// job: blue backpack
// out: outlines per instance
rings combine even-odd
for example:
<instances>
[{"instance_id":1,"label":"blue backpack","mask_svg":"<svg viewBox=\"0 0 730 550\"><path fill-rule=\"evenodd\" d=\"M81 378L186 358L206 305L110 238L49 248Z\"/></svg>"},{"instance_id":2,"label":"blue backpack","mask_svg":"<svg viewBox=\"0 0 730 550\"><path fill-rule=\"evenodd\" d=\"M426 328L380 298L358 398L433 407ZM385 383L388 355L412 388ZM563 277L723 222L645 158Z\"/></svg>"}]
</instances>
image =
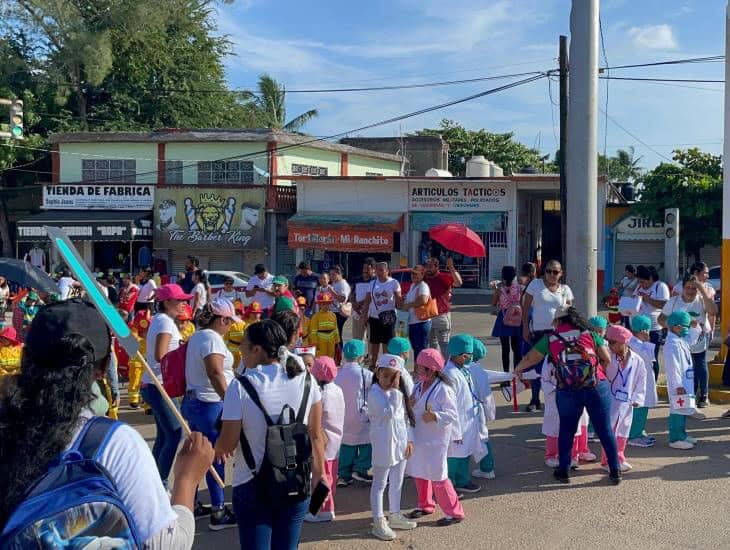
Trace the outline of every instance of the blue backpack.
<instances>
[{"instance_id":1,"label":"blue backpack","mask_svg":"<svg viewBox=\"0 0 730 550\"><path fill-rule=\"evenodd\" d=\"M0 537L0 548L17 550L32 548L47 550L61 548L80 549L91 548L133 549L142 547L133 519L118 494L116 486L106 470L98 461L112 434L121 423L104 417L93 417L85 425L72 447L51 464L45 475L31 487L24 499L10 517Z\"/></svg>"}]
</instances>

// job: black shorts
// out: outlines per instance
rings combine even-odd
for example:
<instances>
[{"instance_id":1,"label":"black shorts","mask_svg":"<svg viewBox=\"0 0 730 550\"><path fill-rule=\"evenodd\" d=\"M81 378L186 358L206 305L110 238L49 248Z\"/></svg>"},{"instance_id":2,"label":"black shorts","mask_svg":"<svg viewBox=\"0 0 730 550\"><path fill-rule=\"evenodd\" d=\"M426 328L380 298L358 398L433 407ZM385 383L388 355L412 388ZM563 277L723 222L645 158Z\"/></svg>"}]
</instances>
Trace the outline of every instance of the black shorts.
<instances>
[{"instance_id":1,"label":"black shorts","mask_svg":"<svg viewBox=\"0 0 730 550\"><path fill-rule=\"evenodd\" d=\"M379 318L375 318L369 317L369 342L372 344L388 344L389 341L395 337L395 325L384 327Z\"/></svg>"}]
</instances>

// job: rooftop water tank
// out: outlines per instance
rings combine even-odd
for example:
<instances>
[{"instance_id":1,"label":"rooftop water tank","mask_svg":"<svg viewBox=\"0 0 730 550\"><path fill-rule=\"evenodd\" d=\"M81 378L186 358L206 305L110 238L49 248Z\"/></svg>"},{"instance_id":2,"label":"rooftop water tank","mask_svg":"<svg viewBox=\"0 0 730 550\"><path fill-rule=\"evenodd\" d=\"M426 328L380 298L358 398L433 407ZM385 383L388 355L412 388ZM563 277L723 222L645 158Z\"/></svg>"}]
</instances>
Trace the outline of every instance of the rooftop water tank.
<instances>
[{"instance_id":1,"label":"rooftop water tank","mask_svg":"<svg viewBox=\"0 0 730 550\"><path fill-rule=\"evenodd\" d=\"M432 169L427 170L425 174L426 177L446 177L450 178L454 176L447 170L431 168Z\"/></svg>"},{"instance_id":2,"label":"rooftop water tank","mask_svg":"<svg viewBox=\"0 0 730 550\"><path fill-rule=\"evenodd\" d=\"M482 154L478 156L474 156L469 159L466 164L466 177L491 177L491 167L493 163L485 158Z\"/></svg>"},{"instance_id":3,"label":"rooftop water tank","mask_svg":"<svg viewBox=\"0 0 730 550\"><path fill-rule=\"evenodd\" d=\"M504 172L502 168L495 163L491 163L490 172L490 176L493 177L502 177L504 176Z\"/></svg>"}]
</instances>

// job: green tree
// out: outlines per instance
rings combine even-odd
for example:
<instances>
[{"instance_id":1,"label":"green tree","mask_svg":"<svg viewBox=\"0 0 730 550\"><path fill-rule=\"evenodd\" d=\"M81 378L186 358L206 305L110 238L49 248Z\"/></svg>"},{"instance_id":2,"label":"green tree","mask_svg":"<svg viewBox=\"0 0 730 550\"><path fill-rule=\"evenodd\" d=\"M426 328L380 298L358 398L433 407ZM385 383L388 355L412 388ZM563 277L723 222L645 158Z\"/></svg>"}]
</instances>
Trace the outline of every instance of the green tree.
<instances>
[{"instance_id":1,"label":"green tree","mask_svg":"<svg viewBox=\"0 0 730 550\"><path fill-rule=\"evenodd\" d=\"M262 126L274 129L281 129L292 132L297 132L308 122L318 115L318 110L312 109L307 111L286 122L286 106L285 104L286 96L284 87L272 77L268 74L264 74L259 77L258 88L258 96L256 100L259 121Z\"/></svg>"},{"instance_id":2,"label":"green tree","mask_svg":"<svg viewBox=\"0 0 730 550\"><path fill-rule=\"evenodd\" d=\"M721 157L703 152L696 148L685 150L675 150L672 155L676 164L662 163L642 176L639 180L638 202L632 207L634 213L648 217L655 221L662 221L665 208L680 207L680 245L687 253L693 255L696 261L700 261L700 249L707 245L719 245L721 240L722 206L722 172Z\"/></svg>"},{"instance_id":3,"label":"green tree","mask_svg":"<svg viewBox=\"0 0 730 550\"><path fill-rule=\"evenodd\" d=\"M640 163L643 157L636 157L633 146L626 149L617 149L615 156L605 156L598 153L598 175L607 177L610 182L620 182L635 181L641 176L642 170ZM559 173L560 154L560 150L557 150L552 161L546 167L547 171L554 173Z\"/></svg>"},{"instance_id":4,"label":"green tree","mask_svg":"<svg viewBox=\"0 0 730 550\"><path fill-rule=\"evenodd\" d=\"M476 131L465 129L463 125L451 120L443 119L437 129L426 129L418 131L414 135L425 136L441 136L449 145L449 169L455 173L465 173L465 162L474 155L482 155L502 168L506 174L512 174L527 166L537 167L541 165L541 159L538 151L530 148L514 140L514 133L493 133L483 129Z\"/></svg>"}]
</instances>

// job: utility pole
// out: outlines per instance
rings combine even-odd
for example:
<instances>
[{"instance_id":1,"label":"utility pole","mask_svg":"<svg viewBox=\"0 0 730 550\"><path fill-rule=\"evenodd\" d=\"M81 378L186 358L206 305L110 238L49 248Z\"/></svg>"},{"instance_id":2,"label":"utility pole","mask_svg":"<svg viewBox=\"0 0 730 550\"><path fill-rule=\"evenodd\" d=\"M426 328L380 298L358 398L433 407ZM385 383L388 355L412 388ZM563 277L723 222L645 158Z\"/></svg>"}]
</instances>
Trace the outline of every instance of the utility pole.
<instances>
[{"instance_id":1,"label":"utility pole","mask_svg":"<svg viewBox=\"0 0 730 550\"><path fill-rule=\"evenodd\" d=\"M560 155L559 162L560 188L561 245L561 260L564 270L567 270L568 260L566 252L567 210L566 162L567 152L567 131L568 109L568 49L567 36L561 35L559 39L559 123L560 127L559 146Z\"/></svg>"},{"instance_id":2,"label":"utility pole","mask_svg":"<svg viewBox=\"0 0 730 550\"><path fill-rule=\"evenodd\" d=\"M724 133L723 158L725 166L723 172L723 197L722 220L721 287L721 334L724 338L730 328L730 167L726 164L730 158L730 90L728 86L730 82L730 74L728 70L728 55L730 55L730 2L726 9L725 64L724 120ZM723 350L727 353L727 349Z\"/></svg>"},{"instance_id":3,"label":"utility pole","mask_svg":"<svg viewBox=\"0 0 730 550\"><path fill-rule=\"evenodd\" d=\"M598 68L599 0L573 0L570 18L570 51L569 98L568 102L566 183L567 193L567 220L566 253L570 258L570 270L566 274L574 295L576 307L588 317L595 315L597 311L597 202L597 116Z\"/></svg>"}]
</instances>

